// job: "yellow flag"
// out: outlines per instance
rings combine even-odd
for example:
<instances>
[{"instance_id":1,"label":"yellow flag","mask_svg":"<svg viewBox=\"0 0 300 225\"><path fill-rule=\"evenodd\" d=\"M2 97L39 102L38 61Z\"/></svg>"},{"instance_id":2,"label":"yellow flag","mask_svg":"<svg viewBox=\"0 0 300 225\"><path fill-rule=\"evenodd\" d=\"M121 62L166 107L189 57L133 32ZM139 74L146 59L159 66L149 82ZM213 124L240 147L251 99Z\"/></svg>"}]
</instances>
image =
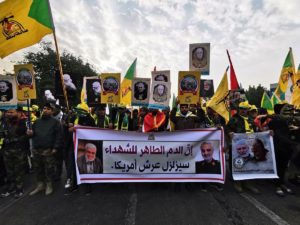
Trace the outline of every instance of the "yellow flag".
<instances>
[{"instance_id":1,"label":"yellow flag","mask_svg":"<svg viewBox=\"0 0 300 225\"><path fill-rule=\"evenodd\" d=\"M275 93L281 101L282 100L286 100L285 95L286 92L288 88L288 82L290 77L294 82L294 77L293 77L295 73L294 59L293 57L292 48L290 48L283 65L281 72L280 77L277 88L276 87Z\"/></svg>"},{"instance_id":2,"label":"yellow flag","mask_svg":"<svg viewBox=\"0 0 300 225\"><path fill-rule=\"evenodd\" d=\"M132 93L131 87L132 85L132 81L136 74L136 68L137 58L136 58L128 69L124 78L121 84L121 104L128 105L132 104L131 103Z\"/></svg>"},{"instance_id":3,"label":"yellow flag","mask_svg":"<svg viewBox=\"0 0 300 225\"><path fill-rule=\"evenodd\" d=\"M32 45L40 41L44 36L53 32L53 24L51 16L49 7L48 0L7 0L0 4L0 20L1 24L0 45L0 57L3 58L8 55L18 50Z\"/></svg>"},{"instance_id":4,"label":"yellow flag","mask_svg":"<svg viewBox=\"0 0 300 225\"><path fill-rule=\"evenodd\" d=\"M300 109L300 63L298 69L296 76L295 74L294 79L293 93L292 97L292 104L298 109Z\"/></svg>"},{"instance_id":5,"label":"yellow flag","mask_svg":"<svg viewBox=\"0 0 300 225\"><path fill-rule=\"evenodd\" d=\"M212 98L208 101L206 106L211 108L215 111L226 120L226 124L229 121L230 117L230 113L227 106L226 105L226 99L228 95L229 90L228 87L227 70L226 70L220 83L215 93Z\"/></svg>"}]
</instances>

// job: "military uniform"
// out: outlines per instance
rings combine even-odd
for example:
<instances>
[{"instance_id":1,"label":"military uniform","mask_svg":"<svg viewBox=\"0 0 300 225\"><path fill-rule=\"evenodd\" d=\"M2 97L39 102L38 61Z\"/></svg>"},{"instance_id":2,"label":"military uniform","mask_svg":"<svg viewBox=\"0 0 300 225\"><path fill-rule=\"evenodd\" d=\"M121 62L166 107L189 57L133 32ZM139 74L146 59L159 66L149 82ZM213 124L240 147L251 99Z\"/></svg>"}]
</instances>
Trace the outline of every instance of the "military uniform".
<instances>
[{"instance_id":1,"label":"military uniform","mask_svg":"<svg viewBox=\"0 0 300 225\"><path fill-rule=\"evenodd\" d=\"M54 156L53 150L60 150L62 147L62 128L60 122L56 119L52 117L47 118L42 118L38 119L33 125L33 135L32 139L33 145L34 160L35 170L38 182L50 182L53 180L56 170L56 160Z\"/></svg>"},{"instance_id":2,"label":"military uniform","mask_svg":"<svg viewBox=\"0 0 300 225\"><path fill-rule=\"evenodd\" d=\"M170 119L174 124L175 128L173 129L178 130L180 130L197 128L197 125L203 123L203 122L205 119L205 115L202 109L199 108L197 111L197 115L193 114L192 112L188 111L186 115L184 115L179 112L177 112L177 108L175 107L171 110Z\"/></svg>"},{"instance_id":3,"label":"military uniform","mask_svg":"<svg viewBox=\"0 0 300 225\"><path fill-rule=\"evenodd\" d=\"M221 165L219 161L214 159L211 160L213 161L208 162L204 160L197 162L196 163L196 173L213 174L221 174Z\"/></svg>"},{"instance_id":4,"label":"military uniform","mask_svg":"<svg viewBox=\"0 0 300 225\"><path fill-rule=\"evenodd\" d=\"M226 127L227 132L242 133L254 132L253 131L253 129L255 125L251 123L248 119L249 118L244 118L238 114L235 114L229 121ZM248 123L249 127L246 126L246 122Z\"/></svg>"},{"instance_id":5,"label":"military uniform","mask_svg":"<svg viewBox=\"0 0 300 225\"><path fill-rule=\"evenodd\" d=\"M26 152L29 145L28 138L26 134L26 120L16 120L14 121L7 121L6 126L6 133L4 138L3 153L3 157L6 169L8 182L9 186L8 191L16 190L18 192L22 192L25 173L26 159Z\"/></svg>"}]
</instances>

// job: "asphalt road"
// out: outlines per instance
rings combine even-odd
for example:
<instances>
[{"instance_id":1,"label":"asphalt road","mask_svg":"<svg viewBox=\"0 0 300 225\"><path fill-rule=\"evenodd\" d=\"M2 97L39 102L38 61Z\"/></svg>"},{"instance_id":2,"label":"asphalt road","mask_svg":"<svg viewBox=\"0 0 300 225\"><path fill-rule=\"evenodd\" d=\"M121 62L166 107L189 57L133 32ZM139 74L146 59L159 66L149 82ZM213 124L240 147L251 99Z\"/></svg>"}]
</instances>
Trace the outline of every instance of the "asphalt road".
<instances>
[{"instance_id":1,"label":"asphalt road","mask_svg":"<svg viewBox=\"0 0 300 225\"><path fill-rule=\"evenodd\" d=\"M50 196L46 196L42 193L32 196L27 195L34 187L31 174L25 187L25 195L16 201L13 197L0 198L0 225L69 225L73 224L88 225L108 224L119 225L173 225L246 224L264 225L281 224L300 224L300 187L290 185L296 190L296 195L288 195L284 197L279 197L274 194L275 188L271 181L258 181L257 185L261 191L259 196L246 191L240 195L233 189L232 182L227 182L223 191L220 192L209 186L207 192L202 192L200 184L193 184L192 188L187 188L185 184L158 183L104 184L94 184L92 193L89 197L85 195L83 186L77 191L68 196L64 196L63 181L55 183L55 192Z\"/></svg>"}]
</instances>

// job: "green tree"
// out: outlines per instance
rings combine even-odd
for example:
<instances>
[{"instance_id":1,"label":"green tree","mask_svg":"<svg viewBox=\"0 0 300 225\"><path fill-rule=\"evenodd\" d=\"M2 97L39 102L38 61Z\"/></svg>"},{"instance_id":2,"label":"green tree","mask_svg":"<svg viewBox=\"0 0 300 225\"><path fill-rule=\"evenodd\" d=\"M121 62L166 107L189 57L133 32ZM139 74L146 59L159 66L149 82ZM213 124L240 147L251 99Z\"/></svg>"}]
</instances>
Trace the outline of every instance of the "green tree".
<instances>
[{"instance_id":1,"label":"green tree","mask_svg":"<svg viewBox=\"0 0 300 225\"><path fill-rule=\"evenodd\" d=\"M266 91L266 88L262 86L260 83L257 87L253 86L249 86L248 90L246 90L246 96L249 102L249 104L254 105L259 108L260 108L261 101L264 91Z\"/></svg>"},{"instance_id":2,"label":"green tree","mask_svg":"<svg viewBox=\"0 0 300 225\"><path fill-rule=\"evenodd\" d=\"M40 42L40 50L37 52L28 52L24 54L24 59L21 63L28 63L33 64L34 69L36 78L37 96L36 104L41 104L42 102L43 95L42 91L46 89L55 90L56 83L60 83L57 76L59 76L58 70L59 72L56 54L52 47L52 44L48 42ZM80 89L82 88L83 76L97 76L97 73L91 64L84 62L81 57L74 56L74 55L64 50L61 55L62 68L64 74L71 74L72 78L76 80L76 84L79 91L76 92L76 96L69 98L69 104L74 106L79 102L80 98Z\"/></svg>"}]
</instances>

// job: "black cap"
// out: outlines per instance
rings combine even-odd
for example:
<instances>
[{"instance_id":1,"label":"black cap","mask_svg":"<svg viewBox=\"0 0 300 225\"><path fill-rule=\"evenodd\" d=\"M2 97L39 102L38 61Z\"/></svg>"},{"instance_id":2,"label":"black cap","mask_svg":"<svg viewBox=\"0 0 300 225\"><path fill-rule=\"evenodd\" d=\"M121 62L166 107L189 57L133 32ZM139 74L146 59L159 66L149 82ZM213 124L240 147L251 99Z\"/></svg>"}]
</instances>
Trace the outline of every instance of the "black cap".
<instances>
[{"instance_id":1,"label":"black cap","mask_svg":"<svg viewBox=\"0 0 300 225\"><path fill-rule=\"evenodd\" d=\"M51 103L47 102L48 103L45 103L43 107L51 108L52 110L56 107Z\"/></svg>"}]
</instances>

